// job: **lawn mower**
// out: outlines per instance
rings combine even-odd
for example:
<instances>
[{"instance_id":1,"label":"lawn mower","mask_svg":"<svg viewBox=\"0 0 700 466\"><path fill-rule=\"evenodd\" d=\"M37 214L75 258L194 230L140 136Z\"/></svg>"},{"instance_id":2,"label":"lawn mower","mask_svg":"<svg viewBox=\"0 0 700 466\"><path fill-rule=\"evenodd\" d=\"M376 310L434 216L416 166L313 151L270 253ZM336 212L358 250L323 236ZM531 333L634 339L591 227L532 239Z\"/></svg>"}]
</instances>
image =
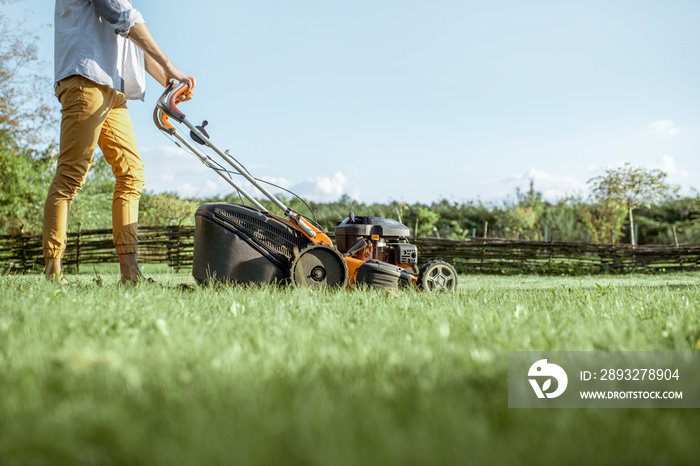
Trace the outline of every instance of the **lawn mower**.
<instances>
[{"instance_id":1,"label":"lawn mower","mask_svg":"<svg viewBox=\"0 0 700 466\"><path fill-rule=\"evenodd\" d=\"M206 129L207 121L198 126L190 122L177 106L189 89L186 83L172 81L158 100L154 113L155 125L174 140L175 144L191 153L220 176L251 204L206 203L196 210L192 276L200 283L224 282L237 283L290 283L296 286L316 288L367 286L381 288L392 288L416 286L429 291L455 291L457 284L457 272L448 262L432 261L417 269L418 248L409 242L410 229L396 220L372 216L357 216L352 212L335 226L335 244L316 222L292 210L265 187L266 182L256 178L227 151L222 150L212 142ZM234 174L202 150L201 146L209 148L283 212L284 217L271 213L233 178ZM189 130L189 139L175 128L172 122L185 125Z\"/></svg>"}]
</instances>

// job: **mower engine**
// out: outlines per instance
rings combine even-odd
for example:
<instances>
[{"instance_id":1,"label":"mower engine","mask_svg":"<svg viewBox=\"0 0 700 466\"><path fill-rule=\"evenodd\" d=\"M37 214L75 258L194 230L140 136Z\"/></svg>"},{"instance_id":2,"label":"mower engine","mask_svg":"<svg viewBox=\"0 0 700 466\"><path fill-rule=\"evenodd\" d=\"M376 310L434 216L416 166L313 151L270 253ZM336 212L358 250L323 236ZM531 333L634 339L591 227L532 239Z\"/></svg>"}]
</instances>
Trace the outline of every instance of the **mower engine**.
<instances>
[{"instance_id":1,"label":"mower engine","mask_svg":"<svg viewBox=\"0 0 700 466\"><path fill-rule=\"evenodd\" d=\"M393 219L371 216L356 216L350 211L348 218L338 223L335 229L335 240L338 251L344 255L348 264L350 275L350 282L356 282L378 287L385 287L408 286L416 281L411 272L417 273L416 268L418 256L417 247L409 242L410 231L408 227Z\"/></svg>"}]
</instances>

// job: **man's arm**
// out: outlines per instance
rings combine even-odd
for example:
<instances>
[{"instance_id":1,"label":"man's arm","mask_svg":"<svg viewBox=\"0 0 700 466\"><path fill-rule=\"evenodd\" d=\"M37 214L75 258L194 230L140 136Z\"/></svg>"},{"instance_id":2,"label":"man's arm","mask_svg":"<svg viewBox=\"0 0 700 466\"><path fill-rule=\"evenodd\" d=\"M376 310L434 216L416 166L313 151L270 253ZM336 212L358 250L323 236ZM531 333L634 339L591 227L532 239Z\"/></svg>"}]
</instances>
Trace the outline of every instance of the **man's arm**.
<instances>
[{"instance_id":1,"label":"man's arm","mask_svg":"<svg viewBox=\"0 0 700 466\"><path fill-rule=\"evenodd\" d=\"M148 73L159 83L165 87L168 85L168 79L165 74L162 67L148 54L144 53L145 64L145 68Z\"/></svg>"},{"instance_id":2,"label":"man's arm","mask_svg":"<svg viewBox=\"0 0 700 466\"><path fill-rule=\"evenodd\" d=\"M146 69L158 82L164 86L172 79L188 83L190 90L194 90L196 83L195 78L184 74L176 68L163 52L144 23L133 25L130 29L128 38L132 40L136 45L144 51Z\"/></svg>"},{"instance_id":3,"label":"man's arm","mask_svg":"<svg viewBox=\"0 0 700 466\"><path fill-rule=\"evenodd\" d=\"M113 25L118 33L129 38L140 48L144 51L146 70L161 84L165 87L172 78L189 84L190 90L194 89L196 83L194 77L188 76L178 70L162 51L146 26L140 13L135 9L131 8L131 4L122 0L91 0L98 14L108 22Z\"/></svg>"}]
</instances>

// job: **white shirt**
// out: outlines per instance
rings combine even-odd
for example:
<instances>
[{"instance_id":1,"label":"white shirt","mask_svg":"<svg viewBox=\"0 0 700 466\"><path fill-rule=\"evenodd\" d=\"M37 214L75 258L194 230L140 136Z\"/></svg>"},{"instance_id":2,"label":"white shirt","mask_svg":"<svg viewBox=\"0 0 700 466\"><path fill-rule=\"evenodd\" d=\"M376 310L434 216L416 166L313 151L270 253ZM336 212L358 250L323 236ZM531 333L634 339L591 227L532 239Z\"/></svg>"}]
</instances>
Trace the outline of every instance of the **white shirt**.
<instances>
[{"instance_id":1,"label":"white shirt","mask_svg":"<svg viewBox=\"0 0 700 466\"><path fill-rule=\"evenodd\" d=\"M55 0L55 42L54 46L55 82L73 75L80 75L94 82L124 93L127 99L136 99L143 100L145 95L145 65L143 53L133 42L127 39L131 27L144 21L139 11L133 8L130 0Z\"/></svg>"}]
</instances>

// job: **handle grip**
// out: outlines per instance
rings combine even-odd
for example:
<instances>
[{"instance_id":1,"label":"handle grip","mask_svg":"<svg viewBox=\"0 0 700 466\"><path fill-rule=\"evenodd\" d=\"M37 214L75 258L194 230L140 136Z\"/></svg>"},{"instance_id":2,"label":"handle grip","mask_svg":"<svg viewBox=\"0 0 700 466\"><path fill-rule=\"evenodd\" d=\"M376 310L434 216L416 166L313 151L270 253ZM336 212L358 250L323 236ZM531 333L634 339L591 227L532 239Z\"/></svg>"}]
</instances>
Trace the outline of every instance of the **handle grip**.
<instances>
[{"instance_id":1,"label":"handle grip","mask_svg":"<svg viewBox=\"0 0 700 466\"><path fill-rule=\"evenodd\" d=\"M157 102L157 108L161 110L166 115L176 119L181 122L185 120L185 114L180 111L176 106L182 101L181 96L189 92L190 90L189 84L185 82L180 82L172 79Z\"/></svg>"}]
</instances>

